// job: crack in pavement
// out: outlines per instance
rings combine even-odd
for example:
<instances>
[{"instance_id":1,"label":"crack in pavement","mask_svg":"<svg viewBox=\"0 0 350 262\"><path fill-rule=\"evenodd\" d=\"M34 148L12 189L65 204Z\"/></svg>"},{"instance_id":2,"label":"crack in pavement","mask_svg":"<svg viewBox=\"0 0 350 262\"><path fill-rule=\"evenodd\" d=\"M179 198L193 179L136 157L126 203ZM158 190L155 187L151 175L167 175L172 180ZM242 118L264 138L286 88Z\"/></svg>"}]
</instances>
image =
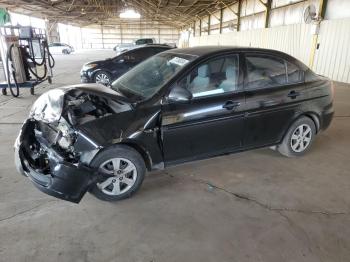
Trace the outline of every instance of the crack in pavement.
<instances>
[{"instance_id":1,"label":"crack in pavement","mask_svg":"<svg viewBox=\"0 0 350 262\"><path fill-rule=\"evenodd\" d=\"M350 213L341 211L337 212L324 211L320 210L306 210L290 208L278 207L273 207L254 198L252 198L248 196L241 193L236 193L222 187L215 185L209 181L204 180L202 179L194 178L190 178L192 181L203 184L224 192L233 196L239 199L248 201L254 203L259 206L270 211L272 211L276 212L280 214L282 212L291 212L307 214L317 214L329 216L340 215L350 215L348 214ZM176 177L175 176L169 173L165 172L165 174L172 178Z\"/></svg>"},{"instance_id":2,"label":"crack in pavement","mask_svg":"<svg viewBox=\"0 0 350 262\"><path fill-rule=\"evenodd\" d=\"M37 205L30 208L14 214L10 216L0 219L0 222L6 221L14 218L18 216L22 215L31 211L39 207L51 202L57 201L59 200L53 199Z\"/></svg>"}]
</instances>

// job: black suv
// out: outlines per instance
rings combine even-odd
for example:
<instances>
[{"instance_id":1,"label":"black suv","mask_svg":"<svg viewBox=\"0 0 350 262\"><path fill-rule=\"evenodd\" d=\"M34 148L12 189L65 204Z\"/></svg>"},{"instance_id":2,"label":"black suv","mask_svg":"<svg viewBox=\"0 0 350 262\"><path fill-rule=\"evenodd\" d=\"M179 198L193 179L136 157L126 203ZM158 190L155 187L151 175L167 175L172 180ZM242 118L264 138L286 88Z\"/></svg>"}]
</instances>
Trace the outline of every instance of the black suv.
<instances>
[{"instance_id":1,"label":"black suv","mask_svg":"<svg viewBox=\"0 0 350 262\"><path fill-rule=\"evenodd\" d=\"M138 64L151 56L159 53L174 48L167 45L159 45L156 44L152 45L147 45L136 47L117 56L113 58L98 61L94 61L84 64L80 72L81 78L81 83L100 83L104 85L109 85L111 82L119 77Z\"/></svg>"},{"instance_id":2,"label":"black suv","mask_svg":"<svg viewBox=\"0 0 350 262\"><path fill-rule=\"evenodd\" d=\"M315 74L303 64L289 55L276 51L263 49L222 47L200 47L184 49L174 49L156 55L140 64L112 83L111 88L84 84L51 90L39 97L32 107L29 117L25 122L15 144L15 159L19 172L30 178L39 189L51 195L78 203L87 190L102 200L119 200L130 196L139 188L144 178L146 170L162 169L170 165L234 152L263 147L273 147L285 156L301 156L309 149L316 135L330 125L333 115L333 85L328 79Z\"/></svg>"}]
</instances>

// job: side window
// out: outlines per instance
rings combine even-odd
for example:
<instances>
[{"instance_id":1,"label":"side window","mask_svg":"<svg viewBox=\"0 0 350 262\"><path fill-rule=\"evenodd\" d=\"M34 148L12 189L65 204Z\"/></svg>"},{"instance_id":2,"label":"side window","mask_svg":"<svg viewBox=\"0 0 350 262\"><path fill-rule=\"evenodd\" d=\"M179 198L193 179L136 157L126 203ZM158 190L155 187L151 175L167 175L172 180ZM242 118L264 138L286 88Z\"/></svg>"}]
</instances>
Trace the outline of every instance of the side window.
<instances>
[{"instance_id":1,"label":"side window","mask_svg":"<svg viewBox=\"0 0 350 262\"><path fill-rule=\"evenodd\" d=\"M185 77L180 81L179 85L186 88L191 91L194 97L200 97L219 94L221 93L237 91L238 90L239 70L239 55L230 55L232 56L223 57L210 60L200 65L193 70L192 70L190 74Z\"/></svg>"},{"instance_id":2,"label":"side window","mask_svg":"<svg viewBox=\"0 0 350 262\"><path fill-rule=\"evenodd\" d=\"M145 39L140 39L136 41L135 44L138 45L143 45L147 43Z\"/></svg>"},{"instance_id":3,"label":"side window","mask_svg":"<svg viewBox=\"0 0 350 262\"><path fill-rule=\"evenodd\" d=\"M303 79L303 70L302 70L294 64L287 61L287 79L289 84L298 83L302 81Z\"/></svg>"},{"instance_id":4,"label":"side window","mask_svg":"<svg viewBox=\"0 0 350 262\"><path fill-rule=\"evenodd\" d=\"M284 60L276 57L263 55L253 55L248 54L246 57L246 62L248 77L248 88L250 89L265 88L277 86L282 85L287 83L286 64Z\"/></svg>"},{"instance_id":5,"label":"side window","mask_svg":"<svg viewBox=\"0 0 350 262\"><path fill-rule=\"evenodd\" d=\"M153 53L151 49L149 48L143 48L141 49L140 49L129 52L128 53L124 55L124 61L128 62L137 63L138 63L153 55Z\"/></svg>"}]
</instances>

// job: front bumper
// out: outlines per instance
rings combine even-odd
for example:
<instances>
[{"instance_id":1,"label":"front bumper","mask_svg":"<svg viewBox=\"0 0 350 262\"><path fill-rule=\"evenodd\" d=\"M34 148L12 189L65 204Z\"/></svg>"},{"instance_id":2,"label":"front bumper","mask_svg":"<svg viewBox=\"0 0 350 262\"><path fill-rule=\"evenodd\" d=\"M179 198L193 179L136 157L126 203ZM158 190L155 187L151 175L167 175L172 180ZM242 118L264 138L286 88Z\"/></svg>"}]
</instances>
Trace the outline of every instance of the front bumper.
<instances>
[{"instance_id":1,"label":"front bumper","mask_svg":"<svg viewBox=\"0 0 350 262\"><path fill-rule=\"evenodd\" d=\"M16 141L15 148L15 163L17 171L21 174L28 177L39 190L49 195L65 200L76 203L79 203L82 198L91 186L97 181L98 175L98 171L81 163L71 163L65 160L56 150L49 148L44 144L42 145L48 153L48 158L50 169L49 173L45 173L31 165L28 153L24 143L22 134L25 134L27 123L25 123Z\"/></svg>"},{"instance_id":2,"label":"front bumper","mask_svg":"<svg viewBox=\"0 0 350 262\"><path fill-rule=\"evenodd\" d=\"M81 83L92 83L94 82L92 76L92 72L88 71L85 71L81 70L80 73Z\"/></svg>"}]
</instances>

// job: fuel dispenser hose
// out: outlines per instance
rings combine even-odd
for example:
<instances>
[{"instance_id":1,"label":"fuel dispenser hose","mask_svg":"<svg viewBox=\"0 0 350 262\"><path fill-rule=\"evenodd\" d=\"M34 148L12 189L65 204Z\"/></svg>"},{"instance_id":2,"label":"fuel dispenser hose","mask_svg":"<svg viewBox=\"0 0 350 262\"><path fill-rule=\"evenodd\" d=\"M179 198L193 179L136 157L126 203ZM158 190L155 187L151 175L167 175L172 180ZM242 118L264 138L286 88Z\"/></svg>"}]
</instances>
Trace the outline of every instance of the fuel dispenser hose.
<instances>
[{"instance_id":1,"label":"fuel dispenser hose","mask_svg":"<svg viewBox=\"0 0 350 262\"><path fill-rule=\"evenodd\" d=\"M8 49L6 59L7 80L8 87L13 97L18 97L19 95L19 87L17 82L16 77L15 69L12 63L12 48L15 46L12 43ZM11 83L11 76L12 75L14 82L16 91L14 91L12 86ZM11 73L12 74L10 75L9 61L11 62L11 66L12 68Z\"/></svg>"},{"instance_id":2,"label":"fuel dispenser hose","mask_svg":"<svg viewBox=\"0 0 350 262\"><path fill-rule=\"evenodd\" d=\"M44 66L44 75L40 76L34 72L28 64L27 67L31 73L35 76L37 81L41 81L45 79L47 75L46 54L48 57L48 64L50 68L53 68L55 64L55 61L52 55L49 51L49 47L48 46L47 41L43 41L43 57L42 62L38 63L33 56L32 58L26 51L25 59L29 59L35 66ZM19 95L19 86L17 82L16 76L16 72L12 62L13 62L12 55L12 49L14 46L14 44L11 44L7 52L6 60L7 80L8 87L13 97L18 97ZM13 87L12 88L10 72L13 78L15 87ZM9 62L11 62L11 73L10 71ZM27 61L25 60L25 64L27 64Z\"/></svg>"},{"instance_id":3,"label":"fuel dispenser hose","mask_svg":"<svg viewBox=\"0 0 350 262\"><path fill-rule=\"evenodd\" d=\"M44 75L42 76L40 76L33 71L29 65L28 67L29 71L35 76L38 81L42 81L47 75L46 54L48 58L48 64L50 68L53 68L55 64L55 61L53 57L49 51L49 47L48 46L47 41L43 41L43 57L42 61L38 63L35 58L36 57L31 57L26 51L26 58L30 60L35 66L44 66Z\"/></svg>"}]
</instances>

